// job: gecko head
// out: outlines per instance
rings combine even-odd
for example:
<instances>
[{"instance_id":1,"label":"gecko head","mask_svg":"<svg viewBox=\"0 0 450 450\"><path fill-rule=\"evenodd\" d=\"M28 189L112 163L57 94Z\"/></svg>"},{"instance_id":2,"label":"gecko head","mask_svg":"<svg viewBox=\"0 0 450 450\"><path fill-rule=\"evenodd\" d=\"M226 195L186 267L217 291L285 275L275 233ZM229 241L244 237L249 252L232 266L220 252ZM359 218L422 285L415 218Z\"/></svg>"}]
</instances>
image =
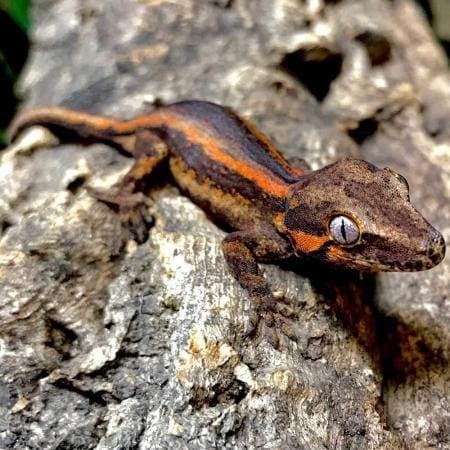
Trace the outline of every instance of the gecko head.
<instances>
[{"instance_id":1,"label":"gecko head","mask_svg":"<svg viewBox=\"0 0 450 450\"><path fill-rule=\"evenodd\" d=\"M365 161L350 159L344 159L307 175L292 187L287 203L283 226L291 241L298 255L309 254L331 263L359 270L380 271L416 271L429 269L441 262L445 253L445 243L442 235L427 222L424 218L410 203L408 182L401 176L389 168L380 169Z\"/></svg>"}]
</instances>

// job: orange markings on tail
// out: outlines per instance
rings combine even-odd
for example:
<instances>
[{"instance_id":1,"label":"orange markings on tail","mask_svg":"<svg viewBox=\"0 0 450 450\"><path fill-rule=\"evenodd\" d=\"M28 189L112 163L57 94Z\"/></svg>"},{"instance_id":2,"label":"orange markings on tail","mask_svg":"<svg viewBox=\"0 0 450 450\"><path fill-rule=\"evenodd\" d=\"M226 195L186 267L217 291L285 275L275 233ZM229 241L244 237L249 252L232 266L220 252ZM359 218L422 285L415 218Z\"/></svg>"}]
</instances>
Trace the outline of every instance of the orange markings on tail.
<instances>
[{"instance_id":1,"label":"orange markings on tail","mask_svg":"<svg viewBox=\"0 0 450 450\"><path fill-rule=\"evenodd\" d=\"M120 129L121 121L113 118L101 117L86 113L75 111L61 107L43 107L31 110L22 114L15 120L11 123L8 133L10 141L15 139L20 131L24 128L34 124L41 124L44 126L47 124L55 124L70 129L70 125L76 127L81 125L91 129L94 132L98 130L110 130L119 133Z\"/></svg>"},{"instance_id":2,"label":"orange markings on tail","mask_svg":"<svg viewBox=\"0 0 450 450\"><path fill-rule=\"evenodd\" d=\"M139 128L152 127L158 128L163 126L177 130L184 134L187 139L203 148L205 155L253 182L269 195L285 198L288 192L288 187L282 180L274 179L268 171L261 167L253 167L247 163L235 159L222 148L232 144L208 134L208 130L202 130L198 124L163 109L132 119L123 121L112 118L95 116L91 114L74 111L60 107L49 107L31 111L20 116L19 121L14 123L11 129L13 137L23 127L33 123L47 123L60 124L66 128L83 126L85 134L95 136L103 133L113 140L115 135L118 142L120 137L134 134ZM276 151L272 145L267 144L268 138L260 136L268 146L269 152L281 163L286 163Z\"/></svg>"}]
</instances>

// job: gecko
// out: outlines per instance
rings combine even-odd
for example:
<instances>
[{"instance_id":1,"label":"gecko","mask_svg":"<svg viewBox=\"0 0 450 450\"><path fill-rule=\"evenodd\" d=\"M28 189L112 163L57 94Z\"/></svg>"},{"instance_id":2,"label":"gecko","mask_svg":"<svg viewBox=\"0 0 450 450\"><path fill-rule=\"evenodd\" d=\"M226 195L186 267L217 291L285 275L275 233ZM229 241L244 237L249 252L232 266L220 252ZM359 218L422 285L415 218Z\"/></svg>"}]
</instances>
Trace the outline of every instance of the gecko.
<instances>
[{"instance_id":1,"label":"gecko","mask_svg":"<svg viewBox=\"0 0 450 450\"><path fill-rule=\"evenodd\" d=\"M315 259L330 265L362 271L417 271L429 269L440 263L445 255L445 242L442 236L410 203L408 183L405 178L390 168L381 169L366 161L346 158L314 171L302 160L293 163L284 158L269 138L248 121L240 117L229 108L205 101L189 100L161 106L148 114L125 120L90 114L55 106L32 109L19 115L11 125L9 135L13 143L26 128L39 125L47 128L60 142L89 143L99 142L108 144L135 158L134 165L112 191L98 194L98 198L126 212L128 224L134 226L142 241L142 220L132 212L138 208L142 186L150 182L158 169L168 170L179 188L213 219L224 225L228 232L222 242L223 254L231 274L243 288L251 302L248 333L262 335L275 349L279 346L280 332L290 337L288 318L281 302L277 301L258 263L280 262L289 258Z\"/></svg>"}]
</instances>

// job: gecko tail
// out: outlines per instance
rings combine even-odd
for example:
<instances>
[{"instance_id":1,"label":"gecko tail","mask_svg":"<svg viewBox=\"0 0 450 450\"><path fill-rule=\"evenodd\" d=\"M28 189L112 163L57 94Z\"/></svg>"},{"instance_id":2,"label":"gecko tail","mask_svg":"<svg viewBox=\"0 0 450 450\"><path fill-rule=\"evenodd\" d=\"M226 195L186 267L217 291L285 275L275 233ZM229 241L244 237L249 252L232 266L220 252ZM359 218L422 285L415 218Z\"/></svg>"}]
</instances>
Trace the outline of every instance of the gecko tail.
<instances>
[{"instance_id":1,"label":"gecko tail","mask_svg":"<svg viewBox=\"0 0 450 450\"><path fill-rule=\"evenodd\" d=\"M55 107L43 107L29 110L20 114L14 119L7 132L7 138L10 143L14 143L26 129L36 126L40 126L47 129L62 142L78 142L87 144L93 142L102 142L120 147L129 153L130 149L123 145L123 141L130 137L134 130L127 128L127 122L112 118L106 117L102 117L61 107Z\"/></svg>"}]
</instances>

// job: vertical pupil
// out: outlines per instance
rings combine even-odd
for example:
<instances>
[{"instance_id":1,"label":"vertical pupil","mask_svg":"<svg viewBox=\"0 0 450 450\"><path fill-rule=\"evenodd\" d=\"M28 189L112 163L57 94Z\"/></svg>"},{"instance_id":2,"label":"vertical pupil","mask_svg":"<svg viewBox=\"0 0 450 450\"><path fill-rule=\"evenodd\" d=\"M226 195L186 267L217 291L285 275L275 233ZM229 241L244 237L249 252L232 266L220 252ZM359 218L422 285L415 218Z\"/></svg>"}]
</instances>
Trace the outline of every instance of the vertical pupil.
<instances>
[{"instance_id":1,"label":"vertical pupil","mask_svg":"<svg viewBox=\"0 0 450 450\"><path fill-rule=\"evenodd\" d=\"M345 245L350 245L356 243L360 237L361 233L356 223L351 219L346 216L340 215L341 216L336 216L330 221L328 226L329 228L328 230L332 238L333 239L340 244Z\"/></svg>"},{"instance_id":2,"label":"vertical pupil","mask_svg":"<svg viewBox=\"0 0 450 450\"><path fill-rule=\"evenodd\" d=\"M347 242L346 230L345 223L344 219L341 219L341 233L345 242L347 243L348 241Z\"/></svg>"}]
</instances>

